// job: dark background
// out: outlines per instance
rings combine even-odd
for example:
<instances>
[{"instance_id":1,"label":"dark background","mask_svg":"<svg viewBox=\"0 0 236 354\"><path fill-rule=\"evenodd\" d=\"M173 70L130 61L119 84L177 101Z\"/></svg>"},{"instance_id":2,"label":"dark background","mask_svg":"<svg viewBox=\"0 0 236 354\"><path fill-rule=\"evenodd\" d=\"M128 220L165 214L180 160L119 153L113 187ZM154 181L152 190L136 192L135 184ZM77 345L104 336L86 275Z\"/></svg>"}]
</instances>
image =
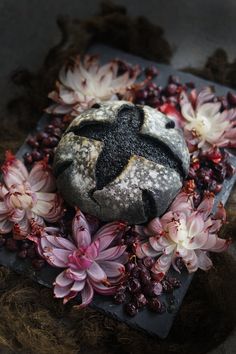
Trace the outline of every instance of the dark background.
<instances>
[{"instance_id":1,"label":"dark background","mask_svg":"<svg viewBox=\"0 0 236 354\"><path fill-rule=\"evenodd\" d=\"M180 69L187 66L202 67L208 57L219 47L225 49L231 61L236 57L236 1L231 0L144 0L116 0L115 4L125 5L130 16L135 17L141 15L146 17L153 23L159 25L164 29L166 37L174 52L170 62L174 67ZM0 0L0 42L1 46L0 63L0 115L4 115L5 105L14 94L15 88L10 82L9 78L12 71L18 68L27 68L35 72L40 67L49 49L55 45L60 39L60 33L56 24L56 20L59 15L74 17L85 19L98 11L100 0ZM226 342L217 349L210 354L236 354L236 335L231 335Z\"/></svg>"},{"instance_id":2,"label":"dark background","mask_svg":"<svg viewBox=\"0 0 236 354\"><path fill-rule=\"evenodd\" d=\"M207 57L218 47L223 47L227 52L231 60L236 56L236 2L232 0L147 0L116 0L115 4L125 5L130 16L136 16L143 15L152 22L164 28L166 38L174 50L174 54L171 61L172 65L177 68L189 66L203 66ZM39 67L49 49L58 42L60 35L56 23L57 15L65 15L82 18L87 18L98 11L100 0L15 0L0 0L0 42L1 46L0 65L0 108L6 102L13 89L9 84L8 77L13 70L19 67L25 67L34 70Z\"/></svg>"}]
</instances>

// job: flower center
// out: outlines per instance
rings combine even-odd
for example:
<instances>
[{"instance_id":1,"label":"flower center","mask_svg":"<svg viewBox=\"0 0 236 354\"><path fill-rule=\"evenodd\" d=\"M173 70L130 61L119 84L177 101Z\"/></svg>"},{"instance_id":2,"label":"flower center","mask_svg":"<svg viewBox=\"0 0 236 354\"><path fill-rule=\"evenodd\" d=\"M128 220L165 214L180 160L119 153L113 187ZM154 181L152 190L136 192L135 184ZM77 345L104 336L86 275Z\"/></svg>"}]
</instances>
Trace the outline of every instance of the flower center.
<instances>
[{"instance_id":1,"label":"flower center","mask_svg":"<svg viewBox=\"0 0 236 354\"><path fill-rule=\"evenodd\" d=\"M202 136L206 136L208 134L212 127L211 128L211 124L208 118L203 116L199 117L198 116L195 122L194 127L198 135Z\"/></svg>"},{"instance_id":2,"label":"flower center","mask_svg":"<svg viewBox=\"0 0 236 354\"><path fill-rule=\"evenodd\" d=\"M179 240L175 243L182 245L185 243L188 238L188 230L186 224L183 220L179 220L176 224L177 232L177 240Z\"/></svg>"},{"instance_id":3,"label":"flower center","mask_svg":"<svg viewBox=\"0 0 236 354\"><path fill-rule=\"evenodd\" d=\"M21 184L23 185L12 186L10 190L10 203L13 209L14 208L15 208L23 210L31 209L34 205L34 196L32 192L29 187L30 186L25 185Z\"/></svg>"},{"instance_id":4,"label":"flower center","mask_svg":"<svg viewBox=\"0 0 236 354\"><path fill-rule=\"evenodd\" d=\"M88 248L82 247L81 247L75 251L72 256L71 261L74 261L79 269L83 270L88 269L89 269L92 264L94 261L88 251Z\"/></svg>"}]
</instances>

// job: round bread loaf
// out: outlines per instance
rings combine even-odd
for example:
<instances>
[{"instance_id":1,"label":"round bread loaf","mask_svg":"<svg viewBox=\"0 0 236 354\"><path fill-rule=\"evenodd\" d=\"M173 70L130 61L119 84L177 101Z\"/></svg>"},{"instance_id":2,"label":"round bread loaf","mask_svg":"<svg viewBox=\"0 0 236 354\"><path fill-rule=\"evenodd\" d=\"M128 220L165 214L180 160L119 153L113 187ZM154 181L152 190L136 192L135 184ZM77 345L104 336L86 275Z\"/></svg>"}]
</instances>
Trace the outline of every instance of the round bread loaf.
<instances>
[{"instance_id":1,"label":"round bread loaf","mask_svg":"<svg viewBox=\"0 0 236 354\"><path fill-rule=\"evenodd\" d=\"M90 109L85 111L74 119L63 136L56 150L54 162L54 171L57 181L58 188L64 198L70 205L79 207L82 211L96 216L103 221L124 220L131 224L137 224L144 223L155 216L159 216L164 213L182 186L183 180L188 175L189 163L189 153L181 131L175 128L175 123L160 112L147 106L139 106L123 101L117 101L96 104Z\"/></svg>"}]
</instances>

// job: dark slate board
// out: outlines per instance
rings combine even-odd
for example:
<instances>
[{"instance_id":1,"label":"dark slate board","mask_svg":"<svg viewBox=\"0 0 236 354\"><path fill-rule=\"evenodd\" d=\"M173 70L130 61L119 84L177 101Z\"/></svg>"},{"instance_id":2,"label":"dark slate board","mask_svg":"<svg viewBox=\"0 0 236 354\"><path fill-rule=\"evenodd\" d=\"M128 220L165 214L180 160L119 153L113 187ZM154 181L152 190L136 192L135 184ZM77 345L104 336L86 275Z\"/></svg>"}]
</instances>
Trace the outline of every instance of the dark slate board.
<instances>
[{"instance_id":1,"label":"dark slate board","mask_svg":"<svg viewBox=\"0 0 236 354\"><path fill-rule=\"evenodd\" d=\"M180 275L171 269L171 274L181 280L182 286L174 291L175 303L175 308L161 315L153 313L147 310L140 311L135 317L131 318L124 313L122 305L115 305L110 298L98 295L94 299L91 306L104 313L135 328L146 332L152 335L156 335L164 339L168 334L185 295L194 275L184 272ZM180 72L167 65L154 63L114 49L101 45L96 45L91 48L90 53L99 54L102 62L115 58L120 58L134 64L138 64L144 67L150 65L156 65L160 71L160 74L155 81L160 85L165 85L169 75L178 75L183 83L193 81L198 88L208 85L214 85L216 90L217 94L221 95L225 94L228 90L227 88L196 77L190 74ZM40 271L35 271L30 265L29 261L20 259L13 253L1 248L0 251L0 264L15 270L17 272L26 275L44 286L51 287L56 276L61 270L47 266ZM222 191L217 197L217 201L215 205L221 200L225 204L227 200L236 179L236 174L231 180L225 180ZM43 116L36 129L39 130L51 119L47 116ZM31 150L25 143L18 152L17 156L21 158L26 151ZM168 305L168 299L169 295L162 295L162 300ZM236 157L231 157L233 165L236 167Z\"/></svg>"}]
</instances>

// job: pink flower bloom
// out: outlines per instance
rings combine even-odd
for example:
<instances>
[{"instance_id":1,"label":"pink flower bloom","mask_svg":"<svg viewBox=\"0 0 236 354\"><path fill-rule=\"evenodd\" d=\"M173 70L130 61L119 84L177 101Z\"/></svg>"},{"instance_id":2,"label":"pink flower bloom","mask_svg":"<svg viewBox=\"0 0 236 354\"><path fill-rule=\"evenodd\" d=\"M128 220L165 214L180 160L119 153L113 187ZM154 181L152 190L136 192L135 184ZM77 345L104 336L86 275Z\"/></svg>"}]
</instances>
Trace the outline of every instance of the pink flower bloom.
<instances>
[{"instance_id":1,"label":"pink flower bloom","mask_svg":"<svg viewBox=\"0 0 236 354\"><path fill-rule=\"evenodd\" d=\"M152 268L152 272L157 279L161 279L168 271L171 265L179 272L179 270L176 266L176 258L181 258L189 272L194 272L199 268L203 270L207 270L213 265L207 253L208 251L215 252L221 252L227 249L229 241L219 238L217 234L222 225L225 221L226 216L224 206L220 204L216 213L213 217L211 214L214 201L213 194L207 193L196 210L193 206L192 197L182 191L176 198L170 207L169 211L160 218L156 218L150 222L145 230L146 234L150 236L148 242L140 243L136 245L136 254L140 259L146 256L155 257L159 257Z\"/></svg>"},{"instance_id":2,"label":"pink flower bloom","mask_svg":"<svg viewBox=\"0 0 236 354\"><path fill-rule=\"evenodd\" d=\"M81 294L82 302L80 306L86 306L91 302L95 291L100 294L105 295L112 295L116 289L116 285L124 275L125 269L124 265L127 260L126 246L122 245L120 241L123 234L126 229L126 224L119 222L114 222L107 224L98 230L92 238L89 226L82 212L79 209L73 221L72 230L72 241L53 234L54 230L44 229L40 237L36 237L32 235L28 238L37 243L39 253L50 265L61 268L66 268L63 272L58 275L54 284L54 293L56 298L64 298L64 303L73 298L79 293Z\"/></svg>"},{"instance_id":3,"label":"pink flower bloom","mask_svg":"<svg viewBox=\"0 0 236 354\"><path fill-rule=\"evenodd\" d=\"M114 99L118 99L117 94L124 96L134 83L140 71L136 65L132 71L127 69L123 74L119 75L118 71L119 67L118 61L114 60L109 62L103 66L99 66L99 62L96 56L85 55L83 62L80 56L77 57L72 68L63 68L59 77L59 81L56 85L56 90L50 93L49 96L55 103L47 109L48 113L64 114L71 113L76 116L77 115L84 110L91 107L95 103Z\"/></svg>"},{"instance_id":4,"label":"pink flower bloom","mask_svg":"<svg viewBox=\"0 0 236 354\"><path fill-rule=\"evenodd\" d=\"M62 200L57 194L52 192L55 190L55 181L50 168L48 165L46 160L36 163L29 174L22 162L9 152L6 152L6 160L2 167L3 183L0 184L0 233L4 234L13 231L14 237L17 238L24 238L30 230L30 225L29 220L33 218L37 221L38 224L44 225L44 220L51 222L57 221L62 214Z\"/></svg>"},{"instance_id":5,"label":"pink flower bloom","mask_svg":"<svg viewBox=\"0 0 236 354\"><path fill-rule=\"evenodd\" d=\"M189 96L183 91L180 98L181 113L185 121L184 128L185 136L190 146L195 146L203 150L207 150L213 147L236 147L236 109L233 109L221 111L221 102L212 102L214 95L210 88L206 87L197 94L194 89Z\"/></svg>"}]
</instances>

